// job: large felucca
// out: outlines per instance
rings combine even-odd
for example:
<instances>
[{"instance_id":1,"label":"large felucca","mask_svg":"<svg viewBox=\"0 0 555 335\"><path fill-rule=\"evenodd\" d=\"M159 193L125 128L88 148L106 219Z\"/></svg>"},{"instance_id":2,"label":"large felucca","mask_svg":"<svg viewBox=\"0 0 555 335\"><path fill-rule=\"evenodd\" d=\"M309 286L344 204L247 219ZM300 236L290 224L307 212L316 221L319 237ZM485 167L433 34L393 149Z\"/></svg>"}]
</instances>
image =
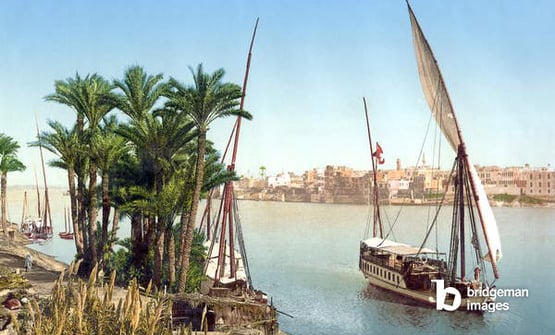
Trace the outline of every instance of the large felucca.
<instances>
[{"instance_id":1,"label":"large felucca","mask_svg":"<svg viewBox=\"0 0 555 335\"><path fill-rule=\"evenodd\" d=\"M493 287L493 283L499 278L498 263L502 256L500 238L496 222L486 194L476 171L470 160L451 101L435 57L410 6L407 2L411 25L414 45L422 89L434 119L452 148L456 154L452 171L449 181L454 187L454 193L449 252L445 254L425 247L433 227L437 225L440 210L445 199L445 195L420 246L413 246L388 239L389 233L384 238L381 220L377 175L377 152L372 151L373 179L372 195L374 208L373 235L369 238L368 233L360 243L359 268L371 284L424 303L437 306L437 301L441 299L451 306L460 305L460 309L470 309L481 310L479 305L491 302L494 298L483 294ZM441 297L435 296L441 281L447 286L456 288L460 295L450 294ZM486 273L485 261L489 262L495 279L489 283ZM483 253L480 244L480 239L485 240L487 251ZM370 129L368 125L369 140L371 144ZM478 225L481 225L481 239ZM472 280L467 277L471 271Z\"/></svg>"}]
</instances>

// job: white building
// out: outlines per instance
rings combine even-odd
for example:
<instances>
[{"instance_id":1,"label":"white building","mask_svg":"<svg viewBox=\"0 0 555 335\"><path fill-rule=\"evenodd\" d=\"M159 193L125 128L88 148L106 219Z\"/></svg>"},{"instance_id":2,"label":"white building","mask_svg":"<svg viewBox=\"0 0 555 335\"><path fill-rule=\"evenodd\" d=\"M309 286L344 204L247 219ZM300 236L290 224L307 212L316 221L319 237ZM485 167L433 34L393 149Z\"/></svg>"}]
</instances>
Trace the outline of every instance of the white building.
<instances>
[{"instance_id":1,"label":"white building","mask_svg":"<svg viewBox=\"0 0 555 335\"><path fill-rule=\"evenodd\" d=\"M281 173L274 176L268 176L268 186L273 188L278 187L290 187L291 183L291 177L289 173Z\"/></svg>"}]
</instances>

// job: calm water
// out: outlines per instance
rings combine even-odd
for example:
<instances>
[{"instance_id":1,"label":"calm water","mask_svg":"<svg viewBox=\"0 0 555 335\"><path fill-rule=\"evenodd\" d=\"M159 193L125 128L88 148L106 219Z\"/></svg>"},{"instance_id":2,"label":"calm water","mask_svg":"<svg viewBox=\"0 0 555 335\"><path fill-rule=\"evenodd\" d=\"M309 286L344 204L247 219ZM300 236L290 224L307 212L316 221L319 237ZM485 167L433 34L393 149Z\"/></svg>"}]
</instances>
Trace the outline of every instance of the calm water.
<instances>
[{"instance_id":1,"label":"calm water","mask_svg":"<svg viewBox=\"0 0 555 335\"><path fill-rule=\"evenodd\" d=\"M531 296L524 298L498 298L498 302L509 302L510 310L479 315L462 312L439 312L434 309L403 304L397 297L368 285L358 269L358 246L367 220L368 210L363 206L241 201L239 205L254 285L272 296L278 309L295 317L280 316L280 327L291 334L334 334L350 335L373 334L549 334L555 333L555 325L552 317L555 306L555 291L551 283L555 280L554 260L555 245L554 209L508 208L494 209L500 227L504 256L500 264L501 278L497 283L498 288L526 288ZM423 236L426 219L430 214L424 207L405 207L399 220L396 238L411 243L418 243ZM55 239L36 248L58 257L63 261L70 262L73 251L73 242L59 240ZM63 214L59 214L59 227L63 229Z\"/></svg>"}]
</instances>

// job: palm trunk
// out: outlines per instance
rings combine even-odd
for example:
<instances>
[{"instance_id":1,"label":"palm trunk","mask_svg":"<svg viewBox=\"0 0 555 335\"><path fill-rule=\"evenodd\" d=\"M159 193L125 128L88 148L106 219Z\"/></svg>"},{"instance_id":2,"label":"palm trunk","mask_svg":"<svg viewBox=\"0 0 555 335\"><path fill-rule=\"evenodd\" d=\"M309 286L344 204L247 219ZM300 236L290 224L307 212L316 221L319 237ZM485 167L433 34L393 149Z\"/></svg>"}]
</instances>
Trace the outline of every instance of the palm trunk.
<instances>
[{"instance_id":1,"label":"palm trunk","mask_svg":"<svg viewBox=\"0 0 555 335\"><path fill-rule=\"evenodd\" d=\"M200 132L198 139L198 149L196 169L195 180L195 186L193 196L192 198L191 211L188 217L187 224L184 226L182 221L182 236L181 240L183 244L183 252L180 272L178 293L185 293L186 282L190 263L190 256L193 238L193 230L195 225L197 212L200 199L200 195L203 183L204 175L204 159L206 143L206 132Z\"/></svg>"},{"instance_id":2,"label":"palm trunk","mask_svg":"<svg viewBox=\"0 0 555 335\"><path fill-rule=\"evenodd\" d=\"M142 265L143 256L145 252L144 250L143 235L143 221L141 213L137 211L132 213L131 220L131 232L133 264L136 269L141 269Z\"/></svg>"},{"instance_id":3,"label":"palm trunk","mask_svg":"<svg viewBox=\"0 0 555 335\"><path fill-rule=\"evenodd\" d=\"M175 262L176 258L175 251L175 241L173 233L173 230L170 225L166 230L165 237L165 244L167 249L168 269L168 275L169 287L174 287L176 280Z\"/></svg>"},{"instance_id":4,"label":"palm trunk","mask_svg":"<svg viewBox=\"0 0 555 335\"><path fill-rule=\"evenodd\" d=\"M74 240L76 248L77 258L82 258L84 251L83 235L78 223L77 214L77 201L75 181L75 170L73 166L68 166L68 180L70 199L71 221L73 225Z\"/></svg>"},{"instance_id":5,"label":"palm trunk","mask_svg":"<svg viewBox=\"0 0 555 335\"><path fill-rule=\"evenodd\" d=\"M108 250L112 250L114 242L116 241L117 235L117 231L119 227L119 212L117 207L114 207L114 214L112 224L112 228L110 236Z\"/></svg>"},{"instance_id":6,"label":"palm trunk","mask_svg":"<svg viewBox=\"0 0 555 335\"><path fill-rule=\"evenodd\" d=\"M6 239L7 235L7 220L6 216L7 200L7 194L6 196L7 188L7 172L2 172L0 178L1 201L1 220L3 231L4 236Z\"/></svg>"},{"instance_id":7,"label":"palm trunk","mask_svg":"<svg viewBox=\"0 0 555 335\"><path fill-rule=\"evenodd\" d=\"M110 207L109 184L109 177L107 172L103 172L102 177L102 231L100 244L104 253L107 250L106 247L108 236L108 230L110 213L111 207Z\"/></svg>"},{"instance_id":8,"label":"palm trunk","mask_svg":"<svg viewBox=\"0 0 555 335\"><path fill-rule=\"evenodd\" d=\"M96 206L97 202L96 195L97 171L96 163L90 160L89 165L89 204L88 208L89 222L89 239L90 261L91 259L90 270L94 267L98 261L97 252L98 245L96 236L97 232L97 210Z\"/></svg>"},{"instance_id":9,"label":"palm trunk","mask_svg":"<svg viewBox=\"0 0 555 335\"><path fill-rule=\"evenodd\" d=\"M161 282L162 266L162 262L164 250L164 238L163 229L157 229L155 234L154 243L154 266L153 283L155 287L159 287ZM157 223L160 224L160 222Z\"/></svg>"},{"instance_id":10,"label":"palm trunk","mask_svg":"<svg viewBox=\"0 0 555 335\"><path fill-rule=\"evenodd\" d=\"M77 210L78 216L77 220L79 228L79 231L81 231L83 242L83 252L85 253L90 247L87 228L86 223L86 212L87 208L85 200L86 187L85 186L85 172L81 165L78 169L76 166L77 176Z\"/></svg>"},{"instance_id":11,"label":"palm trunk","mask_svg":"<svg viewBox=\"0 0 555 335\"><path fill-rule=\"evenodd\" d=\"M86 189L85 185L86 167L86 159L82 157L78 157L76 161L75 168L77 179L77 206L76 204L78 229L74 232L80 231L81 232L83 248L83 256L85 256L85 252L90 248L86 223L86 216L85 195ZM77 131L79 142L83 138L84 118L82 114L78 113L76 121Z\"/></svg>"}]
</instances>

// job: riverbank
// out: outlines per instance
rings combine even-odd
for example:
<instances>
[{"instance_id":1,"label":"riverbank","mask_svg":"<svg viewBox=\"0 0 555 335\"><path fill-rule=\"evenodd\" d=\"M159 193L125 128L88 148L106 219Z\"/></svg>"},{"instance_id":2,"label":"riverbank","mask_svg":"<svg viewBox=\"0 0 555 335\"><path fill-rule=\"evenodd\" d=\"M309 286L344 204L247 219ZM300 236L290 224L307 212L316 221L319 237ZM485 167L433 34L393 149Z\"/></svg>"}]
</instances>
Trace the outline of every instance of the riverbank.
<instances>
[{"instance_id":1,"label":"riverbank","mask_svg":"<svg viewBox=\"0 0 555 335\"><path fill-rule=\"evenodd\" d=\"M337 196L310 195L299 193L291 193L279 190L271 192L265 191L255 192L251 192L243 190L236 190L238 200L264 201L273 202L304 203L338 204L353 205L368 205L368 200L361 197ZM491 207L526 208L555 208L555 198L540 198L525 196L511 196L510 198L504 194L495 194L488 197ZM424 206L437 204L438 200L434 199L429 199L394 198L390 199L383 199L379 201L384 205L403 206ZM446 204L452 204L452 200L447 199Z\"/></svg>"},{"instance_id":2,"label":"riverbank","mask_svg":"<svg viewBox=\"0 0 555 335\"><path fill-rule=\"evenodd\" d=\"M11 321L14 314L27 310L26 301L49 299L62 296L75 296L83 292L74 289L86 284L79 284L79 278L71 284L66 284L65 280L61 286L56 284L60 281L60 275L64 273L63 279L68 279L69 265L59 261L53 257L27 247L28 241L22 234L17 231L17 225L13 224L10 230L7 241L0 232L0 282L3 281L5 289L0 289L0 301L14 303L15 305L0 307L0 335L9 334L16 334ZM111 303L102 301L109 290L111 297L110 301L114 308L123 301L135 301L138 306L143 306L135 292L138 287L123 288L114 286L107 278L97 277L96 284L90 284L85 292L90 291L85 295L88 300L104 304L107 309ZM207 332L212 335L225 334L252 335L263 335L264 331L243 326L233 327L227 328L226 332ZM29 254L32 258L34 264L28 272L25 266L25 259ZM213 298L212 305L226 305L225 299ZM140 300L147 299L149 305L152 302L150 296L141 294ZM83 310L82 313L94 313L94 311ZM278 335L288 335L282 331L278 331ZM204 334L204 332L193 332L190 334ZM65 294L60 294L60 290L64 290ZM103 279L105 284L100 284ZM12 310L13 306L17 307Z\"/></svg>"}]
</instances>

